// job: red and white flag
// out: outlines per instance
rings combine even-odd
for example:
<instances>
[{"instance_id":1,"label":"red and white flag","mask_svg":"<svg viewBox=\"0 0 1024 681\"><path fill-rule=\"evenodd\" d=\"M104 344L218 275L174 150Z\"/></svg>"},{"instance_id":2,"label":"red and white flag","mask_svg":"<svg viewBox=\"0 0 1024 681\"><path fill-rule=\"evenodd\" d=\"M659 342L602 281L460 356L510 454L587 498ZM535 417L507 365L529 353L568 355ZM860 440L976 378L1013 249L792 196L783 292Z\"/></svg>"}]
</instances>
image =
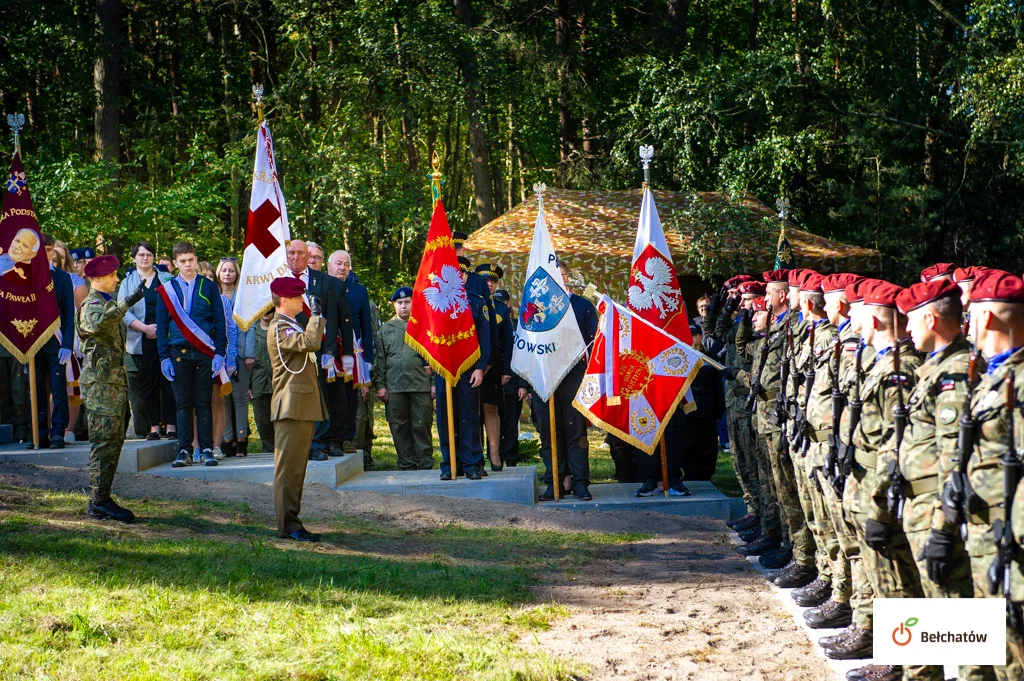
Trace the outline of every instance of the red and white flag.
<instances>
[{"instance_id":1,"label":"red and white flag","mask_svg":"<svg viewBox=\"0 0 1024 681\"><path fill-rule=\"evenodd\" d=\"M637 234L631 266L627 302L628 310L687 344L692 344L692 336L689 329L689 319L676 272L651 190L645 186L643 195Z\"/></svg>"},{"instance_id":2,"label":"red and white flag","mask_svg":"<svg viewBox=\"0 0 1024 681\"><path fill-rule=\"evenodd\" d=\"M653 454L666 426L704 362L702 354L642 318L619 306L603 295L598 307L601 318L587 370L573 403L578 410L599 427L649 454Z\"/></svg>"},{"instance_id":3,"label":"red and white flag","mask_svg":"<svg viewBox=\"0 0 1024 681\"><path fill-rule=\"evenodd\" d=\"M289 275L286 257L286 245L290 238L289 222L276 168L272 137L266 122L262 120L257 129L257 143L244 251L237 294L234 302L233 319L244 332L272 306L270 283L275 277Z\"/></svg>"}]
</instances>

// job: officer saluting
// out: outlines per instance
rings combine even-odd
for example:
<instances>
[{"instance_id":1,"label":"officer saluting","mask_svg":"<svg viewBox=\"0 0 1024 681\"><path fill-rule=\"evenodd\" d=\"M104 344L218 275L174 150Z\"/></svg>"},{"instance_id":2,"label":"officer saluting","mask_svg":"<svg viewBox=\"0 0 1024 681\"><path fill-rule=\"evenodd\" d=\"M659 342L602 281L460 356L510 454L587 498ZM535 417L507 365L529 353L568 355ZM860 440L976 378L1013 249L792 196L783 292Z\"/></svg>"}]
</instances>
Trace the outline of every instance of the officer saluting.
<instances>
[{"instance_id":1,"label":"officer saluting","mask_svg":"<svg viewBox=\"0 0 1024 681\"><path fill-rule=\"evenodd\" d=\"M90 278L92 287L77 315L76 324L86 360L80 378L89 426L90 454L88 467L91 491L88 514L94 518L133 522L134 514L111 500L110 491L124 441L125 427L124 418L127 396L127 376L122 361L126 345L126 326L123 322L124 313L144 296L144 286L139 287L121 302L111 299L118 283L117 271L119 262L115 255L104 255L90 261L84 268L85 275Z\"/></svg>"},{"instance_id":2,"label":"officer saluting","mask_svg":"<svg viewBox=\"0 0 1024 681\"><path fill-rule=\"evenodd\" d=\"M309 451L315 424L328 418L318 380L316 353L319 349L326 322L322 316L319 297L309 296L310 317L304 330L295 320L302 312L306 285L300 278L278 277L271 282L270 288L276 312L267 333L267 346L273 371L273 393L271 405L271 418L274 422L274 445L275 467L273 486L278 536L299 541L318 542L319 536L307 531L298 518Z\"/></svg>"}]
</instances>

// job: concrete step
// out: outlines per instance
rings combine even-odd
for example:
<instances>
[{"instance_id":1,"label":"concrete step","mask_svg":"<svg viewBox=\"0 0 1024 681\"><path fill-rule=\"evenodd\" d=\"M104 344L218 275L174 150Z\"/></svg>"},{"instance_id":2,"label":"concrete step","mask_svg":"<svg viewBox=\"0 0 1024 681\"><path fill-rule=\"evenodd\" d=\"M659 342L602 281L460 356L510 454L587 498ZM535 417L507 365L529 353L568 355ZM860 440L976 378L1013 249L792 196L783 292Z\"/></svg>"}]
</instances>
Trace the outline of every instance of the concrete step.
<instances>
[{"instance_id":1,"label":"concrete step","mask_svg":"<svg viewBox=\"0 0 1024 681\"><path fill-rule=\"evenodd\" d=\"M729 520L731 513L731 500L719 491L710 481L693 481L684 483L693 494L688 497L666 497L660 493L655 497L637 498L634 493L640 488L640 483L615 483L591 485L589 489L593 497L593 501L577 501L571 496L559 501L538 502L539 506L563 509L607 511L652 511L682 516L699 516Z\"/></svg>"},{"instance_id":2,"label":"concrete step","mask_svg":"<svg viewBox=\"0 0 1024 681\"><path fill-rule=\"evenodd\" d=\"M9 444L13 444L13 426L10 424L0 424L0 445Z\"/></svg>"},{"instance_id":3,"label":"concrete step","mask_svg":"<svg viewBox=\"0 0 1024 681\"><path fill-rule=\"evenodd\" d=\"M165 477L178 478L190 478L210 481L227 480L236 480L269 484L273 482L274 468L274 455L270 453L259 453L241 457L227 457L214 466L195 464L181 468L173 468L169 461L143 471L149 474ZM333 488L349 479L362 473L362 455L357 453L329 459L325 461L308 461L305 484L319 483Z\"/></svg>"},{"instance_id":4,"label":"concrete step","mask_svg":"<svg viewBox=\"0 0 1024 681\"><path fill-rule=\"evenodd\" d=\"M38 465L79 468L87 468L89 459L90 443L85 441L67 444L64 449L52 449L28 450L24 444L11 444L0 447L0 461L14 461ZM116 471L124 473L136 473L173 460L177 451L177 443L172 441L125 440Z\"/></svg>"},{"instance_id":5,"label":"concrete step","mask_svg":"<svg viewBox=\"0 0 1024 681\"><path fill-rule=\"evenodd\" d=\"M505 467L501 472L491 472L481 480L473 481L462 478L451 481L441 481L439 470L366 472L338 485L338 492L363 491L400 495L432 495L492 500L529 505L534 505L536 497L536 468L532 466Z\"/></svg>"}]
</instances>

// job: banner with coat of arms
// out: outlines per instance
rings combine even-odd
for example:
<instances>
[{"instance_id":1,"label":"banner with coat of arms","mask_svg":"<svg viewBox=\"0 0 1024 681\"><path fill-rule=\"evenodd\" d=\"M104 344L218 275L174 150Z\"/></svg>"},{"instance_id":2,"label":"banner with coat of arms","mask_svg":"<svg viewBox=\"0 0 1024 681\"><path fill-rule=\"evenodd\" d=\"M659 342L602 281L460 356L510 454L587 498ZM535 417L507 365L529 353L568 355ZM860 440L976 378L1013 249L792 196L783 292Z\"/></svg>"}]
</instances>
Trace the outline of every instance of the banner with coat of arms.
<instances>
[{"instance_id":1,"label":"banner with coat of arms","mask_svg":"<svg viewBox=\"0 0 1024 681\"><path fill-rule=\"evenodd\" d=\"M3 196L2 212L0 216L0 342L20 363L27 363L60 327L60 316L49 263L31 198L19 150L15 151Z\"/></svg>"},{"instance_id":2,"label":"banner with coat of arms","mask_svg":"<svg viewBox=\"0 0 1024 681\"><path fill-rule=\"evenodd\" d=\"M575 315L571 309L570 295L565 286L546 224L544 211L542 206L538 213L520 308L520 321L515 331L513 353L511 365L514 372L530 383L535 393L545 402L549 399L565 376L577 363L587 348Z\"/></svg>"},{"instance_id":3,"label":"banner with coat of arms","mask_svg":"<svg viewBox=\"0 0 1024 681\"><path fill-rule=\"evenodd\" d=\"M604 430L650 454L654 452L668 423L704 362L702 354L640 317L617 305L608 296L602 296L598 308L601 318L587 370L572 405Z\"/></svg>"}]
</instances>

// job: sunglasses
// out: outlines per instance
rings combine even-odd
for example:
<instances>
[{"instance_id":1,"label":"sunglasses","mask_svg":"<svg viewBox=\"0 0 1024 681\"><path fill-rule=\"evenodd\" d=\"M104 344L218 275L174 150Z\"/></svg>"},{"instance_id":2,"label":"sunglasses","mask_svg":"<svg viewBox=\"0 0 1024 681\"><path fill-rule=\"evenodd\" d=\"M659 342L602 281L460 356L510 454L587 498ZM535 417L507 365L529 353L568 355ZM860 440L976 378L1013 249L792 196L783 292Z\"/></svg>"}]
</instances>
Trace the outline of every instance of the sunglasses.
<instances>
[{"instance_id":1,"label":"sunglasses","mask_svg":"<svg viewBox=\"0 0 1024 681\"><path fill-rule=\"evenodd\" d=\"M238 261L236 257L221 257L219 262L230 262L234 263Z\"/></svg>"}]
</instances>

